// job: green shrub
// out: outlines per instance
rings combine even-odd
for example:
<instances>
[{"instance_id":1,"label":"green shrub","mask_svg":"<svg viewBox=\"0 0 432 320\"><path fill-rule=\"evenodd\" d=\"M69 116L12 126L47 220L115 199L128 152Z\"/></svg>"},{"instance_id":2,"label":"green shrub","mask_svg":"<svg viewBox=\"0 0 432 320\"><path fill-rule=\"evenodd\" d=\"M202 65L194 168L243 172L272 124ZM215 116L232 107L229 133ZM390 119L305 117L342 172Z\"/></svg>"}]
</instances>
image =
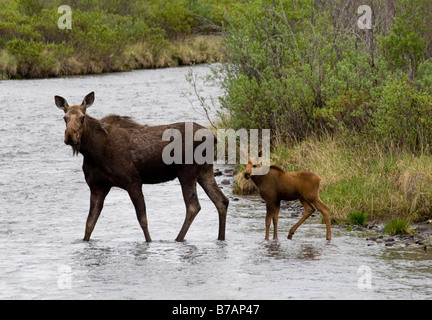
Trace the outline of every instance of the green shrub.
<instances>
[{"instance_id":1,"label":"green shrub","mask_svg":"<svg viewBox=\"0 0 432 320\"><path fill-rule=\"evenodd\" d=\"M379 140L383 142L389 147L404 147L413 152L420 151L429 151L429 142L432 138L432 96L425 92L420 91L410 83L408 76L404 74L400 74L399 76L393 77L386 82L380 95L377 99L377 109L373 117L373 130L378 136Z\"/></svg>"},{"instance_id":2,"label":"green shrub","mask_svg":"<svg viewBox=\"0 0 432 320\"><path fill-rule=\"evenodd\" d=\"M20 0L18 3L18 8L21 14L29 16L35 15L41 13L39 12L43 9L43 5L41 1L37 0Z\"/></svg>"},{"instance_id":3,"label":"green shrub","mask_svg":"<svg viewBox=\"0 0 432 320\"><path fill-rule=\"evenodd\" d=\"M17 39L21 39L27 41L40 39L41 37L40 33L35 30L34 26L29 23L29 17L21 15L18 9L18 5L13 2L8 2L4 7L0 7L0 47L5 47L7 42L11 40Z\"/></svg>"},{"instance_id":4,"label":"green shrub","mask_svg":"<svg viewBox=\"0 0 432 320\"><path fill-rule=\"evenodd\" d=\"M134 16L146 22L149 26L163 29L166 33L169 39L173 39L190 34L193 26L195 25L195 21L188 8L188 1L184 0L173 0L169 1L153 0L148 0L144 1L136 1L135 3Z\"/></svg>"},{"instance_id":5,"label":"green shrub","mask_svg":"<svg viewBox=\"0 0 432 320\"><path fill-rule=\"evenodd\" d=\"M0 50L0 80L8 79L12 77L16 77L17 73L17 68L16 61L15 57L6 50L2 49L4 50Z\"/></svg>"},{"instance_id":6,"label":"green shrub","mask_svg":"<svg viewBox=\"0 0 432 320\"><path fill-rule=\"evenodd\" d=\"M429 93L427 94L432 95L432 60L430 59L422 62L419 66L417 74L417 85L421 88L422 88L424 92Z\"/></svg>"},{"instance_id":7,"label":"green shrub","mask_svg":"<svg viewBox=\"0 0 432 320\"><path fill-rule=\"evenodd\" d=\"M320 11L314 6L314 1L305 0L297 1L295 6L289 0L278 0L263 6L262 1L254 1L245 13L244 19L237 22L227 35L227 45L228 59L232 64L227 65L224 71L227 75L223 85L228 94L220 101L225 112L224 123L237 128L241 126L248 128L268 128L272 130L273 135L287 139L301 140L312 134L326 132L353 130L363 130L370 118L371 98L369 93L374 85L374 73L368 55L353 36L335 29L330 13L326 10Z\"/></svg>"},{"instance_id":8,"label":"green shrub","mask_svg":"<svg viewBox=\"0 0 432 320\"><path fill-rule=\"evenodd\" d=\"M377 20L374 34L354 28L343 18L336 2L279 0L262 2L258 0L251 2L240 17L228 27L226 42L228 63L223 70L225 80L221 83L227 94L221 100L222 125L236 128L270 128L275 141L301 141L310 136L341 133L350 139L375 141L390 150L394 146L406 149L413 153L430 152L428 143L432 138L432 64L427 58L432 56L432 50L425 40L430 38L432 30L418 21L432 18L431 6L424 2L419 3L402 0L397 3L393 25L383 25ZM377 1L372 1L378 9L387 4ZM375 37L373 45L369 37Z\"/></svg>"},{"instance_id":9,"label":"green shrub","mask_svg":"<svg viewBox=\"0 0 432 320\"><path fill-rule=\"evenodd\" d=\"M387 35L379 35L378 40L383 56L386 60L390 69L397 72L402 70L407 74L411 80L414 80L420 63L424 60L427 46L430 35L426 35L428 31L423 19L430 19L431 8L427 1L419 1L399 0L396 6L397 14L394 18L394 22L390 31ZM425 13L428 17L423 16Z\"/></svg>"},{"instance_id":10,"label":"green shrub","mask_svg":"<svg viewBox=\"0 0 432 320\"><path fill-rule=\"evenodd\" d=\"M57 62L53 55L48 53L43 43L33 41L27 42L20 39L14 39L7 42L6 47L10 53L16 57L18 74L24 77L30 75L34 77L45 77L49 76L50 70L57 67Z\"/></svg>"}]
</instances>

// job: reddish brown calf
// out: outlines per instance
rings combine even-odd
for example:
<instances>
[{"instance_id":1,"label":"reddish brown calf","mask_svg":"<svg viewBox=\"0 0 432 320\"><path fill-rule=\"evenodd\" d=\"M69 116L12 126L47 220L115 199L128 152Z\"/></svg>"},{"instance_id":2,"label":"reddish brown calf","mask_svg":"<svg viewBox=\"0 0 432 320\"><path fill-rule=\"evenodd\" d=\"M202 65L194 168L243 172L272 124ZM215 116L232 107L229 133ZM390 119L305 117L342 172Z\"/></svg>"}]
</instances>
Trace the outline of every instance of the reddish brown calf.
<instances>
[{"instance_id":1,"label":"reddish brown calf","mask_svg":"<svg viewBox=\"0 0 432 320\"><path fill-rule=\"evenodd\" d=\"M320 200L319 194L320 178L312 172L287 172L276 166L270 166L270 170L265 174L258 174L263 165L257 161L253 161L249 159L244 175L245 179L251 179L257 187L261 196L265 200L267 209L266 220L266 232L265 239L268 240L271 221L273 221L274 233L273 238L277 240L277 224L281 200L293 201L299 199L304 208L304 214L298 223L293 226L289 232L288 239L291 239L298 227L318 209L323 214L326 225L326 239L331 241L331 221L329 208Z\"/></svg>"}]
</instances>

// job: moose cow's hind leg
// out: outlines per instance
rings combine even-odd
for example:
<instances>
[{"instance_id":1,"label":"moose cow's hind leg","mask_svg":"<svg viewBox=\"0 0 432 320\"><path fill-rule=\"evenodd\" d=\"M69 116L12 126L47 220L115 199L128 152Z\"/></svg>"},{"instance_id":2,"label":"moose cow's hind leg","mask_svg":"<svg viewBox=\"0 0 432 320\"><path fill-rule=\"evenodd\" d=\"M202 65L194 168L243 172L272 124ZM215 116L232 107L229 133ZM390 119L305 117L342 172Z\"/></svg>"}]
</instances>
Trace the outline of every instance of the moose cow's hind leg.
<instances>
[{"instance_id":1,"label":"moose cow's hind leg","mask_svg":"<svg viewBox=\"0 0 432 320\"><path fill-rule=\"evenodd\" d=\"M229 199L222 193L214 178L213 167L211 166L204 168L201 172L200 176L197 181L217 208L219 216L219 227L218 240L225 240L226 222L227 215L227 211L229 204Z\"/></svg>"},{"instance_id":2,"label":"moose cow's hind leg","mask_svg":"<svg viewBox=\"0 0 432 320\"><path fill-rule=\"evenodd\" d=\"M142 186L140 185L138 186L131 188L133 189L128 190L129 195L132 201L136 211L137 218L142 229L143 230L146 241L146 242L150 242L152 241L149 233L148 226L148 222L146 214L146 210L144 198L142 191Z\"/></svg>"},{"instance_id":3,"label":"moose cow's hind leg","mask_svg":"<svg viewBox=\"0 0 432 320\"><path fill-rule=\"evenodd\" d=\"M177 242L183 242L187 232L196 216L199 212L202 209L198 200L196 186L196 180L190 181L184 181L187 179L182 179L179 177L182 189L184 199L186 207L186 216L182 227L176 239Z\"/></svg>"}]
</instances>

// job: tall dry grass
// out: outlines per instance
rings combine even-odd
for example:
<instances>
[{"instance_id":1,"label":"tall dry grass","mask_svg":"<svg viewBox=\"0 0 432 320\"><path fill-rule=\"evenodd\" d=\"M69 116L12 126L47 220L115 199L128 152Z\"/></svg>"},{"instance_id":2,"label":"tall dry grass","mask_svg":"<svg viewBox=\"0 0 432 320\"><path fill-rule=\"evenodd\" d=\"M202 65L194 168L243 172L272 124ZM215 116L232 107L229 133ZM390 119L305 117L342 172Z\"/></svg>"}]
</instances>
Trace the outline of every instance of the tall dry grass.
<instances>
[{"instance_id":1,"label":"tall dry grass","mask_svg":"<svg viewBox=\"0 0 432 320\"><path fill-rule=\"evenodd\" d=\"M385 152L375 143L361 144L354 146L350 146L343 142L343 138L333 137L320 138L311 138L290 148L281 144L275 147L272 156L272 163L279 165L289 171L312 171L321 177L321 199L331 208L332 220L339 223L346 222L350 214L354 212L362 212L373 220L386 220L392 218L403 217L413 222L426 220L432 218L432 156L428 155L416 156L404 151L399 151L392 153ZM249 185L245 184L240 172L236 178L236 186L239 193L246 193L252 190Z\"/></svg>"},{"instance_id":2,"label":"tall dry grass","mask_svg":"<svg viewBox=\"0 0 432 320\"><path fill-rule=\"evenodd\" d=\"M14 56L10 54L7 50L2 49L1 51L0 49L0 80L9 79L17 76L17 62Z\"/></svg>"},{"instance_id":3,"label":"tall dry grass","mask_svg":"<svg viewBox=\"0 0 432 320\"><path fill-rule=\"evenodd\" d=\"M224 57L223 53L222 38L218 36L193 36L169 43L156 49L147 43L143 42L132 44L125 48L124 53L125 65L132 69L165 68L165 67L182 66L194 64L222 62Z\"/></svg>"}]
</instances>

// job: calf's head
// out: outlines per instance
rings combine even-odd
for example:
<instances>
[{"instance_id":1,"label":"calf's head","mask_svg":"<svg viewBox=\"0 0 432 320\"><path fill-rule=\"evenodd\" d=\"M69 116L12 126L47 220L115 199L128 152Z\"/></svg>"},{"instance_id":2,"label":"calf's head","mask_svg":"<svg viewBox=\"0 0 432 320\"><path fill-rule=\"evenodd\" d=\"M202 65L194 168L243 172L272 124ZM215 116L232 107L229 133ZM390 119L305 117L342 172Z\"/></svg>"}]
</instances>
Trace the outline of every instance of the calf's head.
<instances>
[{"instance_id":1,"label":"calf's head","mask_svg":"<svg viewBox=\"0 0 432 320\"><path fill-rule=\"evenodd\" d=\"M248 180L253 176L263 176L267 174L269 172L270 166L266 165L263 165L262 160L263 159L259 157L257 158L248 158L248 162L245 169L244 174L244 178Z\"/></svg>"},{"instance_id":2,"label":"calf's head","mask_svg":"<svg viewBox=\"0 0 432 320\"><path fill-rule=\"evenodd\" d=\"M71 145L72 147L76 147L80 144L82 135L84 131L84 125L86 113L86 109L92 105L94 101L95 97L94 92L92 92L86 96L83 101L80 105L69 106L67 101L63 97L55 96L55 103L58 108L62 109L65 113L64 119L66 124L66 127L64 141L66 145Z\"/></svg>"}]
</instances>

